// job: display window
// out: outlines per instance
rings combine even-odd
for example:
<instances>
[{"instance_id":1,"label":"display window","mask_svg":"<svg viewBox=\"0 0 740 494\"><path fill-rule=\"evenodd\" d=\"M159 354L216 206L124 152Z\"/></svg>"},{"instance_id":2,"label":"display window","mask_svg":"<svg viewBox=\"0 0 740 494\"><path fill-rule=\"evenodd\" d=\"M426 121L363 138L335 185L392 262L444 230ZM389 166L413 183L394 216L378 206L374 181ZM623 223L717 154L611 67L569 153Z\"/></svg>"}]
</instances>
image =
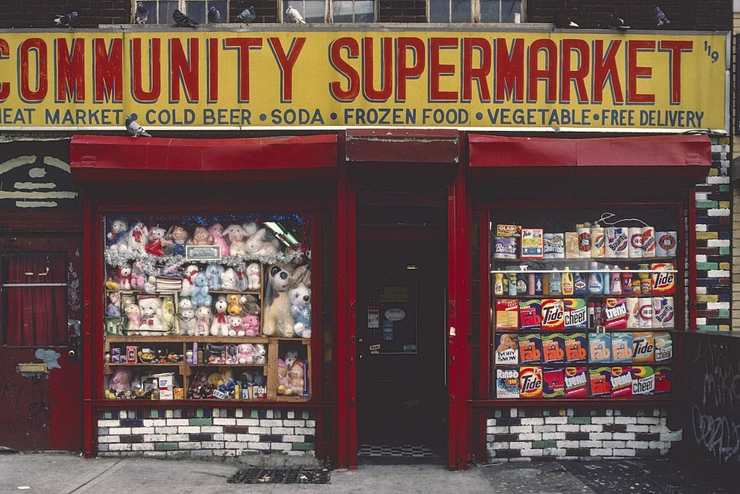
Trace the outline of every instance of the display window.
<instances>
[{"instance_id":1,"label":"display window","mask_svg":"<svg viewBox=\"0 0 740 494\"><path fill-rule=\"evenodd\" d=\"M490 359L491 364L490 395L495 400L556 399L645 399L671 396L675 361L673 332L682 326L683 263L679 260L679 208L650 207L605 209L544 207L538 208L491 210L489 223L491 316Z\"/></svg>"},{"instance_id":2,"label":"display window","mask_svg":"<svg viewBox=\"0 0 740 494\"><path fill-rule=\"evenodd\" d=\"M281 400L304 401L311 398L311 341L312 319L311 279L311 216L307 214L259 212L227 212L199 214L110 214L103 216L104 300L103 320L104 344L103 392L106 399L211 400Z\"/></svg>"}]
</instances>

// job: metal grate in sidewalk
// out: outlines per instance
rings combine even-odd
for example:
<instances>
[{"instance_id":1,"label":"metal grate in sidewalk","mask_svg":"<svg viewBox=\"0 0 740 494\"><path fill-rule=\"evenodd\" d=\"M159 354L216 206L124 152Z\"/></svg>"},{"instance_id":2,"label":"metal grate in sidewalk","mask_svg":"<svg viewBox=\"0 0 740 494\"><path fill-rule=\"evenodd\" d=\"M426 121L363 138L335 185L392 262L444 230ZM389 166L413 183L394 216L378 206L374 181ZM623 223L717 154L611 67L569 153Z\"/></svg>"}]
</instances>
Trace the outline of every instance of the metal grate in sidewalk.
<instances>
[{"instance_id":1,"label":"metal grate in sidewalk","mask_svg":"<svg viewBox=\"0 0 740 494\"><path fill-rule=\"evenodd\" d=\"M227 483L240 484L328 484L330 481L330 471L326 469L284 468L269 468L249 467L251 468L240 469L233 475L227 479Z\"/></svg>"}]
</instances>

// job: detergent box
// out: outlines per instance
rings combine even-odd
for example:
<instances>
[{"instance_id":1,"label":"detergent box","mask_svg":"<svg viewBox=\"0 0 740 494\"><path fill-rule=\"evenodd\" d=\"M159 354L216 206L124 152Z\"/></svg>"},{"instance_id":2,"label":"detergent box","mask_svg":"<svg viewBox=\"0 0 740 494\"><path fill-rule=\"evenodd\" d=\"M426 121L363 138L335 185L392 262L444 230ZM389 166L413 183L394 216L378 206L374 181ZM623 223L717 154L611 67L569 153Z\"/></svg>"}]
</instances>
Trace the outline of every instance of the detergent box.
<instances>
[{"instance_id":1,"label":"detergent box","mask_svg":"<svg viewBox=\"0 0 740 494\"><path fill-rule=\"evenodd\" d=\"M654 394L655 390L655 373L653 367L647 366L632 366L632 396L650 396Z\"/></svg>"},{"instance_id":2,"label":"detergent box","mask_svg":"<svg viewBox=\"0 0 740 494\"><path fill-rule=\"evenodd\" d=\"M565 313L564 316L564 329L566 330L587 329L588 320L587 315L587 307L585 299L575 298L568 298L563 300Z\"/></svg>"},{"instance_id":3,"label":"detergent box","mask_svg":"<svg viewBox=\"0 0 740 494\"><path fill-rule=\"evenodd\" d=\"M612 351L612 363L632 363L633 354L632 339L632 333L628 332L623 333L611 333Z\"/></svg>"},{"instance_id":4,"label":"detergent box","mask_svg":"<svg viewBox=\"0 0 740 494\"><path fill-rule=\"evenodd\" d=\"M538 364L542 362L542 348L541 339L539 334L525 334L519 336L518 342L519 346L519 359L521 364Z\"/></svg>"},{"instance_id":5,"label":"detergent box","mask_svg":"<svg viewBox=\"0 0 740 494\"><path fill-rule=\"evenodd\" d=\"M598 368L593 368L589 369L590 380L589 378L590 386L590 396L596 397L603 396L610 397L611 389L611 367L600 367Z\"/></svg>"},{"instance_id":6,"label":"detergent box","mask_svg":"<svg viewBox=\"0 0 740 494\"><path fill-rule=\"evenodd\" d=\"M520 385L520 398L542 398L543 387L542 374L542 367L536 366L532 367L520 367L519 371Z\"/></svg>"},{"instance_id":7,"label":"detergent box","mask_svg":"<svg viewBox=\"0 0 740 494\"><path fill-rule=\"evenodd\" d=\"M652 332L635 332L633 335L633 356L632 363L650 363L654 362L654 351L655 347L654 336Z\"/></svg>"},{"instance_id":8,"label":"detergent box","mask_svg":"<svg viewBox=\"0 0 740 494\"><path fill-rule=\"evenodd\" d=\"M518 356L519 356L518 343L518 335L509 333L497 333L496 336L495 364L514 365L519 363Z\"/></svg>"},{"instance_id":9,"label":"detergent box","mask_svg":"<svg viewBox=\"0 0 740 494\"><path fill-rule=\"evenodd\" d=\"M615 397L630 397L632 394L632 375L630 366L611 367L611 376L610 381L611 391L610 396Z\"/></svg>"},{"instance_id":10,"label":"detergent box","mask_svg":"<svg viewBox=\"0 0 740 494\"><path fill-rule=\"evenodd\" d=\"M671 366L656 366L654 369L655 383L655 387L654 394L670 394L672 390L672 370Z\"/></svg>"},{"instance_id":11,"label":"detergent box","mask_svg":"<svg viewBox=\"0 0 740 494\"><path fill-rule=\"evenodd\" d=\"M564 335L561 333L544 333L541 335L542 347L542 363L544 364L565 363L565 344Z\"/></svg>"},{"instance_id":12,"label":"detergent box","mask_svg":"<svg viewBox=\"0 0 740 494\"><path fill-rule=\"evenodd\" d=\"M579 363L587 363L587 338L585 333L569 333L564 335L565 355L565 361L570 364Z\"/></svg>"},{"instance_id":13,"label":"detergent box","mask_svg":"<svg viewBox=\"0 0 740 494\"><path fill-rule=\"evenodd\" d=\"M607 333L588 333L589 349L589 363L611 363L611 335Z\"/></svg>"},{"instance_id":14,"label":"detergent box","mask_svg":"<svg viewBox=\"0 0 740 494\"><path fill-rule=\"evenodd\" d=\"M588 397L588 392L589 376L587 367L566 367L564 370L564 396L567 398L571 398Z\"/></svg>"},{"instance_id":15,"label":"detergent box","mask_svg":"<svg viewBox=\"0 0 740 494\"><path fill-rule=\"evenodd\" d=\"M543 390L542 394L543 398L553 398L564 397L564 372L562 368L551 368L545 367L543 370Z\"/></svg>"},{"instance_id":16,"label":"detergent box","mask_svg":"<svg viewBox=\"0 0 740 494\"><path fill-rule=\"evenodd\" d=\"M519 302L519 329L523 331L537 331L541 330L542 316L542 301L538 299L521 299Z\"/></svg>"},{"instance_id":17,"label":"detergent box","mask_svg":"<svg viewBox=\"0 0 740 494\"><path fill-rule=\"evenodd\" d=\"M675 291L675 281L676 273L668 272L675 269L673 263L651 263L652 294L673 294Z\"/></svg>"},{"instance_id":18,"label":"detergent box","mask_svg":"<svg viewBox=\"0 0 740 494\"><path fill-rule=\"evenodd\" d=\"M666 362L672 360L672 337L670 333L654 333L654 360L656 363L661 362Z\"/></svg>"},{"instance_id":19,"label":"detergent box","mask_svg":"<svg viewBox=\"0 0 740 494\"><path fill-rule=\"evenodd\" d=\"M521 233L521 258L544 258L544 231L540 228L522 228Z\"/></svg>"},{"instance_id":20,"label":"detergent box","mask_svg":"<svg viewBox=\"0 0 740 494\"><path fill-rule=\"evenodd\" d=\"M519 314L519 300L515 299L496 299L496 329L518 330Z\"/></svg>"},{"instance_id":21,"label":"detergent box","mask_svg":"<svg viewBox=\"0 0 740 494\"><path fill-rule=\"evenodd\" d=\"M562 299L542 299L542 330L561 331L565 329L564 320L565 322L565 314L564 303Z\"/></svg>"},{"instance_id":22,"label":"detergent box","mask_svg":"<svg viewBox=\"0 0 740 494\"><path fill-rule=\"evenodd\" d=\"M607 298L603 304L603 312L604 326L608 329L626 329L629 313L627 309L627 303L626 298Z\"/></svg>"},{"instance_id":23,"label":"detergent box","mask_svg":"<svg viewBox=\"0 0 740 494\"><path fill-rule=\"evenodd\" d=\"M518 368L496 368L496 398L519 398L520 395L519 390L519 372Z\"/></svg>"}]
</instances>

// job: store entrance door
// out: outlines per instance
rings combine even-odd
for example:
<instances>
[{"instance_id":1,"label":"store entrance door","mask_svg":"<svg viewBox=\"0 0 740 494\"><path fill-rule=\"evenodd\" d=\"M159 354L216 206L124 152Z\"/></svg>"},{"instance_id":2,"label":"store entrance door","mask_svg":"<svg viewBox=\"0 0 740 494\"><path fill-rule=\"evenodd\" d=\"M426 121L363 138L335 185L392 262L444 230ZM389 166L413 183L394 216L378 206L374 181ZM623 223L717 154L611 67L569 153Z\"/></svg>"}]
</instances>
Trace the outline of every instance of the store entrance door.
<instances>
[{"instance_id":1,"label":"store entrance door","mask_svg":"<svg viewBox=\"0 0 740 494\"><path fill-rule=\"evenodd\" d=\"M446 445L447 394L445 364L445 337L446 237L442 229L363 230L360 226L358 230L357 270L357 410L358 458L359 462L388 460L404 462L444 458Z\"/></svg>"}]
</instances>

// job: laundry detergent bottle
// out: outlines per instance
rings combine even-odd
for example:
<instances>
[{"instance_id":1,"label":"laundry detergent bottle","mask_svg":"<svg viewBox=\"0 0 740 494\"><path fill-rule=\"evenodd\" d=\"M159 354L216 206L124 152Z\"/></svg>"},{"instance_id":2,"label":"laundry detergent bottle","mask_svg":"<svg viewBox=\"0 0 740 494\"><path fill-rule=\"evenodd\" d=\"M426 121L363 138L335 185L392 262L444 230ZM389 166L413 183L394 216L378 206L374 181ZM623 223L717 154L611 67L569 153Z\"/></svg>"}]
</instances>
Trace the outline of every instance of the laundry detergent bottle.
<instances>
[{"instance_id":1,"label":"laundry detergent bottle","mask_svg":"<svg viewBox=\"0 0 740 494\"><path fill-rule=\"evenodd\" d=\"M588 293L592 295L599 295L603 293L604 285L603 273L598 271L598 262L592 262L590 268L589 276L588 281Z\"/></svg>"},{"instance_id":2,"label":"laundry detergent bottle","mask_svg":"<svg viewBox=\"0 0 740 494\"><path fill-rule=\"evenodd\" d=\"M569 271L569 267L565 266L561 276L561 280L562 294L565 295L574 295L574 282L573 273Z\"/></svg>"}]
</instances>

